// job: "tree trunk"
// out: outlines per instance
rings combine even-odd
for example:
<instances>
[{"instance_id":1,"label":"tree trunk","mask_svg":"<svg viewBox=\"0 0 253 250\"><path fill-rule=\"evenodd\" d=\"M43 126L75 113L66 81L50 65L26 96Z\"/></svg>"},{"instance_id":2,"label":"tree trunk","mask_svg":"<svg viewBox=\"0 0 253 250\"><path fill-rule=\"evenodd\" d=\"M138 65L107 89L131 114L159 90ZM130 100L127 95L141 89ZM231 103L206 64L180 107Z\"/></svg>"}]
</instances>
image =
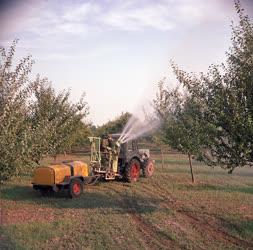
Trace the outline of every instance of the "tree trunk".
<instances>
[{"instance_id":1,"label":"tree trunk","mask_svg":"<svg viewBox=\"0 0 253 250\"><path fill-rule=\"evenodd\" d=\"M161 150L162 160L162 170L164 167L164 153L162 148L161 146Z\"/></svg>"},{"instance_id":2,"label":"tree trunk","mask_svg":"<svg viewBox=\"0 0 253 250\"><path fill-rule=\"evenodd\" d=\"M191 155L188 153L188 156L190 169L192 181L193 184L195 181L193 172L192 167Z\"/></svg>"},{"instance_id":3,"label":"tree trunk","mask_svg":"<svg viewBox=\"0 0 253 250\"><path fill-rule=\"evenodd\" d=\"M54 161L56 164L57 155L56 153L54 156Z\"/></svg>"}]
</instances>

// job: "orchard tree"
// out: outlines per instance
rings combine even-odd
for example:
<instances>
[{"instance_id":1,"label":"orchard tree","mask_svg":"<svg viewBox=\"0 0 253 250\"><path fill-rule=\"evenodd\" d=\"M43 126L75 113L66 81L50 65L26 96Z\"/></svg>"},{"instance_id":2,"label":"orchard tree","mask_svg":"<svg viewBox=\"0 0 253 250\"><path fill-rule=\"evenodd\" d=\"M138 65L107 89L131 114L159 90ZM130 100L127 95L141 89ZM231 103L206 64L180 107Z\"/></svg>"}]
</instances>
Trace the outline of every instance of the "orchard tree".
<instances>
[{"instance_id":1,"label":"orchard tree","mask_svg":"<svg viewBox=\"0 0 253 250\"><path fill-rule=\"evenodd\" d=\"M119 116L118 116L114 119L98 127L97 127L96 131L96 135L98 136L102 136L104 134L110 134L117 133L121 133L123 129L127 123L131 116L131 114L127 112L123 113Z\"/></svg>"},{"instance_id":2,"label":"orchard tree","mask_svg":"<svg viewBox=\"0 0 253 250\"><path fill-rule=\"evenodd\" d=\"M197 113L198 119L205 123L205 131L209 138L206 143L206 152L204 155L203 160L210 165L220 165L231 173L235 168L253 164L253 26L252 22L241 7L239 2L235 2L235 7L238 13L239 19L239 25L232 25L232 46L226 54L227 58L226 63L219 66L215 65L211 66L206 74L201 74L198 76L190 74L178 69L178 66L173 65L174 71L180 83L182 83L192 98L201 104Z\"/></svg>"},{"instance_id":3,"label":"orchard tree","mask_svg":"<svg viewBox=\"0 0 253 250\"><path fill-rule=\"evenodd\" d=\"M83 97L78 102L74 104L69 100L70 91L62 91L58 95L49 83L47 79L41 79L39 76L35 81L31 81L30 77L33 61L30 56L23 59L15 66L13 63L17 41L15 40L8 51L4 48L0 47L0 182L6 180L15 175L22 173L27 172L45 155L51 154L55 155L69 149L77 140L78 135L80 131L86 129L86 125L83 120L88 115L88 106Z\"/></svg>"},{"instance_id":4,"label":"orchard tree","mask_svg":"<svg viewBox=\"0 0 253 250\"><path fill-rule=\"evenodd\" d=\"M163 142L169 145L173 148L179 151L188 155L190 171L193 183L195 181L192 168L192 159L191 161L193 155L199 158L201 157L202 153L203 146L206 140L205 132L201 122L196 115L198 111L199 107L198 103L191 99L191 97L180 91L179 87L170 90L167 86L167 88L164 87L164 82L160 82L157 95L154 101L154 106L157 114L162 121L162 126L160 138L164 141Z\"/></svg>"},{"instance_id":5,"label":"orchard tree","mask_svg":"<svg viewBox=\"0 0 253 250\"><path fill-rule=\"evenodd\" d=\"M32 67L33 61L30 56L23 59L14 67L13 62L17 40L15 40L8 51L2 47L0 49L0 181L8 179L11 176L18 173L28 162L27 157L27 142L29 139L29 125L26 118L29 111L28 104L28 100L31 95L31 83L29 80L29 76Z\"/></svg>"},{"instance_id":6,"label":"orchard tree","mask_svg":"<svg viewBox=\"0 0 253 250\"><path fill-rule=\"evenodd\" d=\"M79 120L76 125L76 129L75 132L72 137L73 142L71 146L75 146L77 147L90 145L90 143L88 137L93 135L93 129L94 125L92 125L92 123L86 121L86 119Z\"/></svg>"},{"instance_id":7,"label":"orchard tree","mask_svg":"<svg viewBox=\"0 0 253 250\"><path fill-rule=\"evenodd\" d=\"M32 112L30 117L33 133L32 141L36 145L33 150L33 159L37 162L43 157L41 156L50 154L55 156L68 150L75 144L82 130L87 130L87 125L82 121L88 114L88 106L84 99L84 94L82 97L76 104L71 103L69 99L70 91L63 91L57 94L46 78L41 80L38 78L34 85L34 90L35 100L32 107Z\"/></svg>"}]
</instances>

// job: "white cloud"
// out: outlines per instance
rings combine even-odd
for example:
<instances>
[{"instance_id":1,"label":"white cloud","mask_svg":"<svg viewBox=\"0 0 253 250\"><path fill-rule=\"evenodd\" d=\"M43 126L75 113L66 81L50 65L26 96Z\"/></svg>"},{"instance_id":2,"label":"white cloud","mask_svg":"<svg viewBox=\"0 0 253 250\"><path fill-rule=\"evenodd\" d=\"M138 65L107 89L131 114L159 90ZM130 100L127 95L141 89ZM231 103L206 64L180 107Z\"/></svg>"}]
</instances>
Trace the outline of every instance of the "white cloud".
<instances>
[{"instance_id":1,"label":"white cloud","mask_svg":"<svg viewBox=\"0 0 253 250\"><path fill-rule=\"evenodd\" d=\"M29 8L24 19L24 7L22 4L22 14L19 20L18 31L22 33L26 32L38 36L42 36L48 39L57 35L62 36L70 36L74 34L85 36L89 32L96 32L103 30L110 29L136 31L150 29L163 31L195 25L202 22L224 20L225 12L224 7L219 0L208 1L196 0L184 0L136 1L113 1L101 2L89 1L81 3L65 1L61 6L58 1L51 1L45 2L39 1L40 3ZM13 29L5 29L3 33L16 33ZM18 12L16 7L13 13ZM231 2L231 8L233 12L233 6ZM14 20L12 17L8 20Z\"/></svg>"},{"instance_id":2,"label":"white cloud","mask_svg":"<svg viewBox=\"0 0 253 250\"><path fill-rule=\"evenodd\" d=\"M86 34L88 29L89 28L85 25L80 23L76 23L66 22L68 23L63 23L57 26L56 27L58 32L63 32L69 34Z\"/></svg>"},{"instance_id":3,"label":"white cloud","mask_svg":"<svg viewBox=\"0 0 253 250\"><path fill-rule=\"evenodd\" d=\"M162 30L168 30L173 28L174 26L169 17L169 13L167 11L167 6L159 5L148 5L150 6L135 8L131 8L123 6L117 6L112 9L107 13L102 14L99 19L101 24L108 27L117 28L123 30L141 30L147 28Z\"/></svg>"},{"instance_id":4,"label":"white cloud","mask_svg":"<svg viewBox=\"0 0 253 250\"><path fill-rule=\"evenodd\" d=\"M84 21L87 17L91 16L95 16L101 12L101 8L98 4L89 2L88 2L75 6L68 6L64 11L63 19L69 22L80 22Z\"/></svg>"},{"instance_id":5,"label":"white cloud","mask_svg":"<svg viewBox=\"0 0 253 250\"><path fill-rule=\"evenodd\" d=\"M164 30L168 30L195 25L202 22L211 21L224 21L225 13L227 14L221 4L219 0L208 1L210 2L199 0L180 0L176 1L169 0L165 1L155 1L153 2L145 1L138 5L138 1L126 1L115 4L106 11L100 13L97 18L101 26L109 28L116 28L120 30L141 30L145 29ZM228 11L234 10L232 8ZM233 7L232 3L230 7Z\"/></svg>"}]
</instances>

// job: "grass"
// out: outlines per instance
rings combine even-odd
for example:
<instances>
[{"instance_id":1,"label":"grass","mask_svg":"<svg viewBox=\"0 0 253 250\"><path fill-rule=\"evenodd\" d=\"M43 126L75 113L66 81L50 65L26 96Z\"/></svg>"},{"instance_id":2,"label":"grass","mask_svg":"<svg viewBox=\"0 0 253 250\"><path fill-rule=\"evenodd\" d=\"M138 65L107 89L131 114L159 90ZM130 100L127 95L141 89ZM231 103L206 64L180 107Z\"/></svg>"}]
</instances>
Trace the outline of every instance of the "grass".
<instances>
[{"instance_id":1,"label":"grass","mask_svg":"<svg viewBox=\"0 0 253 250\"><path fill-rule=\"evenodd\" d=\"M42 197L30 186L30 176L24 176L12 180L1 187L1 212L0 249L225 249L253 249L253 169L249 168L238 169L231 176L219 168L213 169L198 163L194 162L195 184L191 184L187 156L177 154L175 155L166 155L165 165L162 169L160 155L155 155L156 169L154 176L148 179L142 178L136 183L114 182L102 182L97 185L85 187L84 194L78 199L68 199L62 194L51 197ZM69 158L88 162L88 158L76 155ZM43 165L49 164L53 159L44 159ZM63 156L57 160L64 160Z\"/></svg>"}]
</instances>

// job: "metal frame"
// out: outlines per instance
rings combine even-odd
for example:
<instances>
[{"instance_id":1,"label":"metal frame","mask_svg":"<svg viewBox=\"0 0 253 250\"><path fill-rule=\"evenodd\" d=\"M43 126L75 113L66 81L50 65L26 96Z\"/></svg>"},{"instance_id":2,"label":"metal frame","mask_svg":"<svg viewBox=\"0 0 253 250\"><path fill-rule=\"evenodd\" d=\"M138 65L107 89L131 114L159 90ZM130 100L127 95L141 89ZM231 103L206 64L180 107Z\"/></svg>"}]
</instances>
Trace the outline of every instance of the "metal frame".
<instances>
[{"instance_id":1,"label":"metal frame","mask_svg":"<svg viewBox=\"0 0 253 250\"><path fill-rule=\"evenodd\" d=\"M89 140L91 144L90 149L91 147L90 158L90 163L93 164L98 164L99 166L99 170L101 167L101 157L100 146L101 138L99 137L88 137Z\"/></svg>"}]
</instances>

